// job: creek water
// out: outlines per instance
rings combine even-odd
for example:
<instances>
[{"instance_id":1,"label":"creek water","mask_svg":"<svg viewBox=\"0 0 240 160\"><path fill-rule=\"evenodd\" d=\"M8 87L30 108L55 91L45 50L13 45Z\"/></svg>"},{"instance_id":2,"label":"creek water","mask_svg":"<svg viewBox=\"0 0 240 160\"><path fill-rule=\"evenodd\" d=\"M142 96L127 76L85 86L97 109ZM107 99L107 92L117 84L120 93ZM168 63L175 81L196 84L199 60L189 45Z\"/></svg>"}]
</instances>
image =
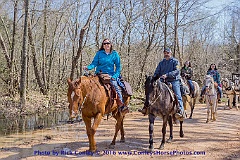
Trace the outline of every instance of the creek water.
<instances>
[{"instance_id":1,"label":"creek water","mask_svg":"<svg viewBox=\"0 0 240 160\"><path fill-rule=\"evenodd\" d=\"M0 117L0 136L4 136L17 133L22 133L24 132L31 131L39 129L49 128L63 124L65 124L69 122L69 115L68 110L62 110L64 109L60 110L57 110L47 111L44 113L39 113L31 115L15 115L11 117Z\"/></svg>"}]
</instances>

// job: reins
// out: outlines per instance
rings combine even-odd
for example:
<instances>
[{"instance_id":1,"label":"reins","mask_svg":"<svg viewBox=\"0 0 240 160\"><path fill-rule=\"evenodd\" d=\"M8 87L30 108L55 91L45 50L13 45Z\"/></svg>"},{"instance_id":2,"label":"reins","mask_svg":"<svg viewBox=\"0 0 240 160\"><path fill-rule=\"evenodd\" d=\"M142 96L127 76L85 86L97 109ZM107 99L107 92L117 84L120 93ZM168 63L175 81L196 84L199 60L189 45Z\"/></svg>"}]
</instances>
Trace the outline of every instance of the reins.
<instances>
[{"instance_id":1,"label":"reins","mask_svg":"<svg viewBox=\"0 0 240 160\"><path fill-rule=\"evenodd\" d=\"M155 102L150 103L149 106L151 106L158 100L161 95L160 93L158 96L154 101Z\"/></svg>"},{"instance_id":2,"label":"reins","mask_svg":"<svg viewBox=\"0 0 240 160\"><path fill-rule=\"evenodd\" d=\"M156 99L151 103L150 102L149 107L153 105L159 98L161 96L161 92ZM158 86L159 88L161 87L159 86ZM160 83L159 85L161 85ZM158 83L157 82L157 84L158 84ZM154 96L155 96L155 95L154 94Z\"/></svg>"},{"instance_id":3,"label":"reins","mask_svg":"<svg viewBox=\"0 0 240 160\"><path fill-rule=\"evenodd\" d=\"M205 86L209 88L209 90L213 90L213 94L206 94L208 93L204 94L209 97L208 100L208 102L211 106L212 104L210 96L211 97L212 97L216 96L217 98L217 89L215 87L213 81L212 83L212 79L210 83L211 83L211 89L209 85L209 87L207 86Z\"/></svg>"}]
</instances>

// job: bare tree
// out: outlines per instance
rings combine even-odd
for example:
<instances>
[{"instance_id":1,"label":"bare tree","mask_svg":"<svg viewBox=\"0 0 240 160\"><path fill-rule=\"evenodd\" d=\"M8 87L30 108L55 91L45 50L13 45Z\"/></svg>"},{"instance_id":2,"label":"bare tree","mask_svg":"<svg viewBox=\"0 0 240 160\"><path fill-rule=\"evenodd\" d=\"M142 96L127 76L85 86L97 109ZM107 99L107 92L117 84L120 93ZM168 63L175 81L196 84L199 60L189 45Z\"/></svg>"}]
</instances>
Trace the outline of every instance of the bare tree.
<instances>
[{"instance_id":1,"label":"bare tree","mask_svg":"<svg viewBox=\"0 0 240 160\"><path fill-rule=\"evenodd\" d=\"M89 16L86 23L85 24L83 28L82 27L80 32L79 39L79 44L77 52L77 55L75 56L73 56L72 65L71 70L70 79L73 79L74 78L74 74L76 69L78 59L79 59L83 49L83 40L85 35L85 31L87 30L89 26L94 12L99 2L99 0L96 0L96 1L93 7L90 12Z\"/></svg>"},{"instance_id":2,"label":"bare tree","mask_svg":"<svg viewBox=\"0 0 240 160\"><path fill-rule=\"evenodd\" d=\"M29 1L27 0L24 1L25 11L24 25L23 40L22 48L21 65L21 71L20 88L20 102L21 108L25 107L26 101L26 78L27 62L27 52L26 48L27 44L27 29L28 17L28 13Z\"/></svg>"},{"instance_id":3,"label":"bare tree","mask_svg":"<svg viewBox=\"0 0 240 160\"><path fill-rule=\"evenodd\" d=\"M146 41L146 47L143 55L142 64L140 67L140 71L139 75L140 75L138 82L138 87L142 86L142 84L144 72L145 67L147 63L147 59L154 47L155 48L157 46L158 42L159 30L162 20L164 16L163 12L163 8L159 6L163 6L163 1L162 1L151 4L153 5L152 12L149 14L148 15L146 11L143 16L144 22L144 26L147 36L145 37L147 37L145 41Z\"/></svg>"}]
</instances>

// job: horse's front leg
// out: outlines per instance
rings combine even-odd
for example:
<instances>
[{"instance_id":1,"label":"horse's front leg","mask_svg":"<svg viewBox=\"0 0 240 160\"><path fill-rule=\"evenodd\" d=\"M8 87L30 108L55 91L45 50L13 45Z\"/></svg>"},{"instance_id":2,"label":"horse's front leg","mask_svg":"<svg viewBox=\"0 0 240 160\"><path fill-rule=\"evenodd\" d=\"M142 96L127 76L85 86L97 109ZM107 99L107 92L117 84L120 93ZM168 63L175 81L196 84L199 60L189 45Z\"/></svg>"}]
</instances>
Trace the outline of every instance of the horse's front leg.
<instances>
[{"instance_id":1,"label":"horse's front leg","mask_svg":"<svg viewBox=\"0 0 240 160\"><path fill-rule=\"evenodd\" d=\"M180 137L184 137L183 126L183 121L180 121Z\"/></svg>"},{"instance_id":2,"label":"horse's front leg","mask_svg":"<svg viewBox=\"0 0 240 160\"><path fill-rule=\"evenodd\" d=\"M207 104L206 102L207 106L207 118L206 123L210 122L209 121L210 107L210 105L207 98L206 100Z\"/></svg>"},{"instance_id":3,"label":"horse's front leg","mask_svg":"<svg viewBox=\"0 0 240 160\"><path fill-rule=\"evenodd\" d=\"M193 99L192 97L191 106L191 113L189 119L192 119L193 112L195 107L196 101L196 97L194 97Z\"/></svg>"},{"instance_id":4,"label":"horse's front leg","mask_svg":"<svg viewBox=\"0 0 240 160\"><path fill-rule=\"evenodd\" d=\"M228 101L229 104L228 105L231 110L233 106L234 95L230 95L228 96L229 102Z\"/></svg>"},{"instance_id":5,"label":"horse's front leg","mask_svg":"<svg viewBox=\"0 0 240 160\"><path fill-rule=\"evenodd\" d=\"M167 143L171 143L173 138L173 127L172 116L169 116L168 118L168 122L170 129L170 135L168 141L167 139Z\"/></svg>"},{"instance_id":6,"label":"horse's front leg","mask_svg":"<svg viewBox=\"0 0 240 160\"><path fill-rule=\"evenodd\" d=\"M94 151L92 152L96 151L97 147L96 149L96 144L94 136L98 127L100 123L102 118L102 114L100 113L98 113L94 119L94 121L91 129L92 135L92 142L91 149L92 147L91 151Z\"/></svg>"},{"instance_id":7,"label":"horse's front leg","mask_svg":"<svg viewBox=\"0 0 240 160\"><path fill-rule=\"evenodd\" d=\"M85 123L88 137L89 141L89 151L95 152L96 150L96 143L94 137L94 136L96 132L96 130L101 121L102 117L102 114L100 113L98 113L96 117L94 119L93 125L91 128L91 118L89 117L84 116L82 117Z\"/></svg>"},{"instance_id":8,"label":"horse's front leg","mask_svg":"<svg viewBox=\"0 0 240 160\"><path fill-rule=\"evenodd\" d=\"M216 121L217 112L217 108L218 104L217 99L215 103L213 103L213 111L212 116L213 116L212 120L215 121Z\"/></svg>"},{"instance_id":9,"label":"horse's front leg","mask_svg":"<svg viewBox=\"0 0 240 160\"><path fill-rule=\"evenodd\" d=\"M92 146L93 142L93 136L91 130L91 118L87 117L83 115L82 118L85 124L86 128L87 135L89 140L89 150L92 151L93 150Z\"/></svg>"},{"instance_id":10,"label":"horse's front leg","mask_svg":"<svg viewBox=\"0 0 240 160\"><path fill-rule=\"evenodd\" d=\"M110 145L110 148L113 149L114 149L116 139L118 132L121 128L122 127L124 127L120 125L123 125L123 115L122 117L119 113L115 116L117 117L114 117L117 121L115 125L115 133L112 141ZM121 135L122 133L124 138L124 132L123 134L121 130ZM122 137L121 138L122 140Z\"/></svg>"},{"instance_id":11,"label":"horse's front leg","mask_svg":"<svg viewBox=\"0 0 240 160\"><path fill-rule=\"evenodd\" d=\"M125 142L125 134L123 124L124 116L123 119L122 119L120 128L121 136L120 142L123 143Z\"/></svg>"},{"instance_id":12,"label":"horse's front leg","mask_svg":"<svg viewBox=\"0 0 240 160\"><path fill-rule=\"evenodd\" d=\"M168 115L164 115L166 116L163 116L163 120L162 133L162 140L161 144L159 148L160 150L164 149L165 140L166 130L168 118Z\"/></svg>"},{"instance_id":13,"label":"horse's front leg","mask_svg":"<svg viewBox=\"0 0 240 160\"><path fill-rule=\"evenodd\" d=\"M149 144L149 150L152 151L153 151L154 147L153 146L153 135L154 125L154 121L156 117L154 115L150 114L149 115L149 142L150 146Z\"/></svg>"},{"instance_id":14,"label":"horse's front leg","mask_svg":"<svg viewBox=\"0 0 240 160\"><path fill-rule=\"evenodd\" d=\"M237 110L238 110L239 105L238 101L239 97L239 95L236 95L235 105Z\"/></svg>"}]
</instances>

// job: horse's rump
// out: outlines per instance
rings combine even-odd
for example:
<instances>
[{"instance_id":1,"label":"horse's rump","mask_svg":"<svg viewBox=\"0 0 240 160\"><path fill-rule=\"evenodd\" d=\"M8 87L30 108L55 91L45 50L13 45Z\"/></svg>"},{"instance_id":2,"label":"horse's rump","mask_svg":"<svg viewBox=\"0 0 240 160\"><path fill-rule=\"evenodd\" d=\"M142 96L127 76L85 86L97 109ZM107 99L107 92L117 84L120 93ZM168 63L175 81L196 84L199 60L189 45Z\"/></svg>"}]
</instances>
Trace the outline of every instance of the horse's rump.
<instances>
[{"instance_id":1,"label":"horse's rump","mask_svg":"<svg viewBox=\"0 0 240 160\"><path fill-rule=\"evenodd\" d=\"M123 96L127 96L126 97L134 95L133 94L132 89L129 83L123 80L124 79L119 79L121 80L117 81L120 88L121 88ZM102 73L98 74L97 74L101 83L102 83L106 90L108 91L112 89L112 90L116 90L110 85L111 83L110 84L111 78L112 77L108 74L105 74ZM110 93L109 96L111 97Z\"/></svg>"}]
</instances>

